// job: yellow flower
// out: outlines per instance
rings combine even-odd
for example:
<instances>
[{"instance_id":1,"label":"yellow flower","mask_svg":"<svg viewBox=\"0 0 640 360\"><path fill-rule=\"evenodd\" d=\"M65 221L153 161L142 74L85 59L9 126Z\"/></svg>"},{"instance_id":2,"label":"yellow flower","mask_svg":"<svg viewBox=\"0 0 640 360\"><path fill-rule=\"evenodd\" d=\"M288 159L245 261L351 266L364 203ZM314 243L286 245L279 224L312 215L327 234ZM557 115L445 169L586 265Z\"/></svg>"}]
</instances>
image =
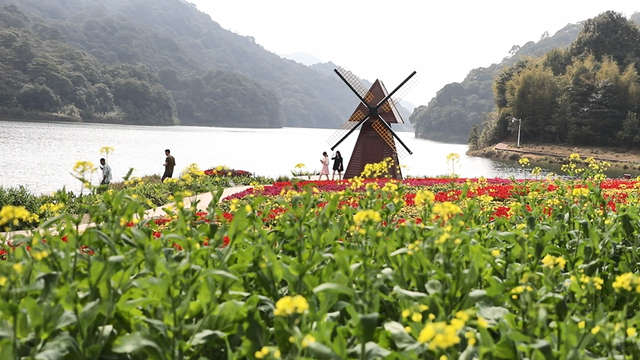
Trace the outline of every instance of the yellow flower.
<instances>
[{"instance_id":1,"label":"yellow flower","mask_svg":"<svg viewBox=\"0 0 640 360\"><path fill-rule=\"evenodd\" d=\"M402 311L402 317L404 318L408 318L411 313L411 311L407 309L406 309Z\"/></svg>"},{"instance_id":2,"label":"yellow flower","mask_svg":"<svg viewBox=\"0 0 640 360\"><path fill-rule=\"evenodd\" d=\"M304 339L303 339L301 344L303 348L306 348L308 345L316 342L316 339L311 335L305 335Z\"/></svg>"},{"instance_id":3,"label":"yellow flower","mask_svg":"<svg viewBox=\"0 0 640 360\"><path fill-rule=\"evenodd\" d=\"M572 192L573 196L580 197L588 196L589 194L589 189L587 188L574 188Z\"/></svg>"},{"instance_id":4,"label":"yellow flower","mask_svg":"<svg viewBox=\"0 0 640 360\"><path fill-rule=\"evenodd\" d=\"M432 192L427 190L421 189L416 193L416 195L414 201L416 206L421 206L425 204L429 204L433 202L435 199L435 194Z\"/></svg>"},{"instance_id":5,"label":"yellow flower","mask_svg":"<svg viewBox=\"0 0 640 360\"><path fill-rule=\"evenodd\" d=\"M494 257L498 257L500 254L500 250L496 249L495 249L491 251L492 256Z\"/></svg>"},{"instance_id":6,"label":"yellow flower","mask_svg":"<svg viewBox=\"0 0 640 360\"><path fill-rule=\"evenodd\" d=\"M40 252L34 252L32 255L33 258L39 261L40 261L43 259L48 257L48 253L47 251L44 251Z\"/></svg>"},{"instance_id":7,"label":"yellow flower","mask_svg":"<svg viewBox=\"0 0 640 360\"><path fill-rule=\"evenodd\" d=\"M404 329L406 333L411 333L412 329L410 328L412 327L406 326Z\"/></svg>"},{"instance_id":8,"label":"yellow flower","mask_svg":"<svg viewBox=\"0 0 640 360\"><path fill-rule=\"evenodd\" d=\"M435 323L427 323L424 329L420 333L418 337L418 341L424 343L429 343L428 347L432 350L439 349L446 349L459 343L460 339L457 333L460 329L456 326L452 324L448 324L445 322L439 322Z\"/></svg>"},{"instance_id":9,"label":"yellow flower","mask_svg":"<svg viewBox=\"0 0 640 360\"><path fill-rule=\"evenodd\" d=\"M370 209L366 209L368 210L361 210L356 213L353 218L355 223L359 225L360 225L370 220L377 223L381 222L381 216L377 211Z\"/></svg>"},{"instance_id":10,"label":"yellow flower","mask_svg":"<svg viewBox=\"0 0 640 360\"><path fill-rule=\"evenodd\" d=\"M557 265L563 270L566 264L566 261L562 256L556 257L552 255L548 254L542 259L543 266L552 269Z\"/></svg>"},{"instance_id":11,"label":"yellow flower","mask_svg":"<svg viewBox=\"0 0 640 360\"><path fill-rule=\"evenodd\" d=\"M412 321L416 322L420 322L422 319L422 314L418 313L413 313L412 317Z\"/></svg>"},{"instance_id":12,"label":"yellow flower","mask_svg":"<svg viewBox=\"0 0 640 360\"><path fill-rule=\"evenodd\" d=\"M421 304L419 306L420 311L425 311L429 309L429 307L427 305Z\"/></svg>"},{"instance_id":13,"label":"yellow flower","mask_svg":"<svg viewBox=\"0 0 640 360\"><path fill-rule=\"evenodd\" d=\"M295 313L302 314L310 308L307 301L303 296L297 295L293 297L287 295L276 302L276 308L274 311L274 316L286 316L291 315Z\"/></svg>"},{"instance_id":14,"label":"yellow flower","mask_svg":"<svg viewBox=\"0 0 640 360\"><path fill-rule=\"evenodd\" d=\"M594 335L595 335L600 331L601 327L598 325L595 326L595 327L591 329L591 333Z\"/></svg>"},{"instance_id":15,"label":"yellow flower","mask_svg":"<svg viewBox=\"0 0 640 360\"><path fill-rule=\"evenodd\" d=\"M0 225L10 223L17 227L20 221L27 221L25 222L37 221L39 217L35 214L32 214L22 206L13 206L9 205L5 206L0 209Z\"/></svg>"},{"instance_id":16,"label":"yellow flower","mask_svg":"<svg viewBox=\"0 0 640 360\"><path fill-rule=\"evenodd\" d=\"M468 313L464 311L458 311L455 315L455 317L465 322L467 322L468 321L470 317Z\"/></svg>"},{"instance_id":17,"label":"yellow flower","mask_svg":"<svg viewBox=\"0 0 640 360\"><path fill-rule=\"evenodd\" d=\"M280 350L276 350L273 355L273 357L277 359L281 358L281 354Z\"/></svg>"},{"instance_id":18,"label":"yellow flower","mask_svg":"<svg viewBox=\"0 0 640 360\"><path fill-rule=\"evenodd\" d=\"M454 215L462 213L461 208L457 205L451 202L447 202L439 203L434 204L433 209L433 217L438 216L445 219Z\"/></svg>"},{"instance_id":19,"label":"yellow flower","mask_svg":"<svg viewBox=\"0 0 640 360\"><path fill-rule=\"evenodd\" d=\"M483 328L488 328L489 326L489 322L488 324L487 320L480 316L478 316L478 318L477 322L478 326L479 326Z\"/></svg>"},{"instance_id":20,"label":"yellow flower","mask_svg":"<svg viewBox=\"0 0 640 360\"><path fill-rule=\"evenodd\" d=\"M626 331L628 337L632 337L636 336L637 332L635 328L633 327L628 327Z\"/></svg>"},{"instance_id":21,"label":"yellow flower","mask_svg":"<svg viewBox=\"0 0 640 360\"><path fill-rule=\"evenodd\" d=\"M585 321L580 321L578 324L578 328L580 329L584 329L586 325Z\"/></svg>"},{"instance_id":22,"label":"yellow flower","mask_svg":"<svg viewBox=\"0 0 640 360\"><path fill-rule=\"evenodd\" d=\"M16 263L11 266L16 273L21 274L23 270L23 265L20 263Z\"/></svg>"},{"instance_id":23,"label":"yellow flower","mask_svg":"<svg viewBox=\"0 0 640 360\"><path fill-rule=\"evenodd\" d=\"M3 276L1 277L0 278L0 286L5 286L5 285L7 282L7 278Z\"/></svg>"},{"instance_id":24,"label":"yellow flower","mask_svg":"<svg viewBox=\"0 0 640 360\"><path fill-rule=\"evenodd\" d=\"M519 162L522 167L525 167L530 165L530 162L528 158L523 158L519 159Z\"/></svg>"}]
</instances>

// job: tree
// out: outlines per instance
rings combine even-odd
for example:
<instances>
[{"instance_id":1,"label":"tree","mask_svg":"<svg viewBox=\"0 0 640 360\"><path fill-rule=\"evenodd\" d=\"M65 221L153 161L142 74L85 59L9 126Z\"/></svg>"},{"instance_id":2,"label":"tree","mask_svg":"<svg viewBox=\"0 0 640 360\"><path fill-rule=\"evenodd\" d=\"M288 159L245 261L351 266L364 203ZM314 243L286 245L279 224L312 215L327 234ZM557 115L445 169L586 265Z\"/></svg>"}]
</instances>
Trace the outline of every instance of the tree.
<instances>
[{"instance_id":1,"label":"tree","mask_svg":"<svg viewBox=\"0 0 640 360\"><path fill-rule=\"evenodd\" d=\"M16 98L24 110L32 110L44 112L56 112L60 106L60 99L56 96L52 90L45 85L35 85L27 84L17 93Z\"/></svg>"},{"instance_id":2,"label":"tree","mask_svg":"<svg viewBox=\"0 0 640 360\"><path fill-rule=\"evenodd\" d=\"M473 124L472 127L469 137L468 143L470 150L473 150L478 149L479 145L479 138L480 140L477 124Z\"/></svg>"},{"instance_id":3,"label":"tree","mask_svg":"<svg viewBox=\"0 0 640 360\"><path fill-rule=\"evenodd\" d=\"M601 61L604 57L609 56L619 65L625 67L631 63L627 60L631 57L636 59L640 54L640 31L637 26L627 19L620 13L612 11L608 11L584 22L583 28L576 39L569 48L570 54L575 57L583 57L593 53L597 61Z\"/></svg>"}]
</instances>

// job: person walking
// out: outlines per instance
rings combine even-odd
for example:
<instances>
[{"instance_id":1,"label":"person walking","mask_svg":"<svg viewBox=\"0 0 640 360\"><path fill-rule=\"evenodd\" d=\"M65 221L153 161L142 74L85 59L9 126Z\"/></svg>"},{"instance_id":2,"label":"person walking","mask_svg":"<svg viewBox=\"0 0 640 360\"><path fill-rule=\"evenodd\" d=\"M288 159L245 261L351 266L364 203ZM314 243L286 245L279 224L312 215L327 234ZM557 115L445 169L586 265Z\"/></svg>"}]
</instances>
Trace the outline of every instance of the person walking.
<instances>
[{"instance_id":1,"label":"person walking","mask_svg":"<svg viewBox=\"0 0 640 360\"><path fill-rule=\"evenodd\" d=\"M112 179L112 175L110 166L107 164L104 158L101 158L100 161L101 166L100 167L102 171L103 176L101 180L100 185L108 185Z\"/></svg>"},{"instance_id":2,"label":"person walking","mask_svg":"<svg viewBox=\"0 0 640 360\"><path fill-rule=\"evenodd\" d=\"M322 168L320 172L320 175L319 180L322 180L322 176L324 175L326 176L326 180L329 180L329 170L328 165L329 167L329 160L328 155L326 152L322 152L323 158L319 160L322 164Z\"/></svg>"},{"instance_id":3,"label":"person walking","mask_svg":"<svg viewBox=\"0 0 640 360\"><path fill-rule=\"evenodd\" d=\"M165 170L163 175L161 181L163 181L167 178L171 178L173 174L174 168L176 164L175 162L175 158L170 154L170 150L166 149L165 151L166 159L164 164Z\"/></svg>"},{"instance_id":4,"label":"person walking","mask_svg":"<svg viewBox=\"0 0 640 360\"><path fill-rule=\"evenodd\" d=\"M334 159L333 170L332 179L333 181L337 170L339 176L339 180L343 179L341 174L343 170L343 159L340 152L338 150L332 158L333 161Z\"/></svg>"}]
</instances>

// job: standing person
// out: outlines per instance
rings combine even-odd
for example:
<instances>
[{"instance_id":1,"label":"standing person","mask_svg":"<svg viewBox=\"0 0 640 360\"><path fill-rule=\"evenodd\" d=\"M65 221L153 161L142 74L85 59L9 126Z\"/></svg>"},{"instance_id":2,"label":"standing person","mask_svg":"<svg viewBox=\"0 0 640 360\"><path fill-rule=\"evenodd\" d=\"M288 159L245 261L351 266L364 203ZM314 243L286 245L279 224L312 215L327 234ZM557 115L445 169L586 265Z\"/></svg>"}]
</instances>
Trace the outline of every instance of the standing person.
<instances>
[{"instance_id":1,"label":"standing person","mask_svg":"<svg viewBox=\"0 0 640 360\"><path fill-rule=\"evenodd\" d=\"M176 164L175 162L175 158L170 154L170 151L171 150L167 149L165 150L166 158L164 165L165 167L165 171L164 173L161 180L162 181L167 178L171 178Z\"/></svg>"},{"instance_id":2,"label":"standing person","mask_svg":"<svg viewBox=\"0 0 640 360\"><path fill-rule=\"evenodd\" d=\"M101 158L100 161L101 166L100 167L102 171L103 175L103 176L100 183L102 185L108 185L112 179L112 175L110 166L107 164L104 158Z\"/></svg>"},{"instance_id":3,"label":"standing person","mask_svg":"<svg viewBox=\"0 0 640 360\"><path fill-rule=\"evenodd\" d=\"M326 180L329 180L328 174L329 176L329 170L328 165L329 167L329 161L328 154L325 152L323 152L323 158L319 160L322 164L322 168L320 172L320 175L319 180L322 180L322 176L324 175L326 176Z\"/></svg>"},{"instance_id":4,"label":"standing person","mask_svg":"<svg viewBox=\"0 0 640 360\"><path fill-rule=\"evenodd\" d=\"M334 180L335 174L337 170L339 176L339 180L343 179L341 174L343 170L343 159L341 156L340 150L339 152L338 150L332 158L333 161L334 159L333 170L332 179L330 180Z\"/></svg>"}]
</instances>

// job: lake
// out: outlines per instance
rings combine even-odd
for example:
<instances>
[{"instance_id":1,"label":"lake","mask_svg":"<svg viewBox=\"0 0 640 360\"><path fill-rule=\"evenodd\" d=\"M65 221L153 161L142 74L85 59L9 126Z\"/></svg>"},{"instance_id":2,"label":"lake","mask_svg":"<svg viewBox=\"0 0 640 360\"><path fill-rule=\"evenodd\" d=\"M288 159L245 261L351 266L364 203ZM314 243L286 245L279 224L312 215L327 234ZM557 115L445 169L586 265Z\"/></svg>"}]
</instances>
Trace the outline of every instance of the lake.
<instances>
[{"instance_id":1,"label":"lake","mask_svg":"<svg viewBox=\"0 0 640 360\"><path fill-rule=\"evenodd\" d=\"M309 171L321 169L320 159L323 151L331 152L327 139L334 133L334 129L289 128L277 129L253 129L177 126L173 127L15 121L0 121L0 147L2 154L0 177L0 185L4 187L16 187L22 184L34 193L50 193L66 186L68 190L80 191L81 183L70 174L77 160L90 161L98 167L101 156L100 149L107 145L115 150L107 159L112 169L114 182L121 181L130 168L135 168L133 176L163 174L164 150L168 148L177 161L174 177L189 164L196 163L204 170L220 165L274 178L283 175L291 176L291 171L297 163L305 163ZM415 138L412 132L399 132L398 135L414 153L400 160L404 176L436 176L452 172L446 161L447 154L454 153L461 155L455 170L461 177L524 177L526 173L514 162L502 162L486 159L466 156L467 145L443 143ZM357 130L337 148L345 159L345 169L358 134ZM98 170L92 182L97 184L102 173Z\"/></svg>"}]
</instances>

